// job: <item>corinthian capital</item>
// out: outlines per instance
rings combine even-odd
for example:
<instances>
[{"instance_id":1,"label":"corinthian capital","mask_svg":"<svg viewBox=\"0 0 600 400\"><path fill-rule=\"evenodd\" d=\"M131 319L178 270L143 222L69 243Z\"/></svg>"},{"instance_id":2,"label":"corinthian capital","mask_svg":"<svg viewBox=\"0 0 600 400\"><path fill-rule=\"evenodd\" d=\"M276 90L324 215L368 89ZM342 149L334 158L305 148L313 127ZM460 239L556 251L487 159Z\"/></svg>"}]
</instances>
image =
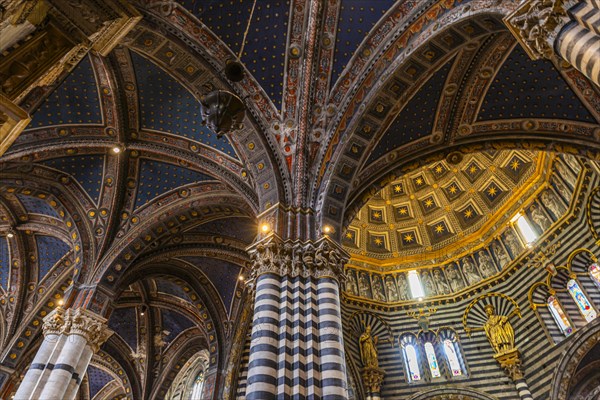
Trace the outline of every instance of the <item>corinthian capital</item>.
<instances>
[{"instance_id":1,"label":"corinthian capital","mask_svg":"<svg viewBox=\"0 0 600 400\"><path fill-rule=\"evenodd\" d=\"M504 19L505 22L509 29L521 44L532 59L551 58L553 54L553 44L560 29L568 20L568 18L565 7L566 0L526 0L511 14Z\"/></svg>"},{"instance_id":2,"label":"corinthian capital","mask_svg":"<svg viewBox=\"0 0 600 400\"><path fill-rule=\"evenodd\" d=\"M253 263L253 270L252 274L253 280L264 273L272 273L282 276L298 276L319 278L324 277L333 277L342 283L345 277L343 268L348 259L347 253L337 244L326 237L315 241L283 240L276 235L272 234L248 249Z\"/></svg>"},{"instance_id":3,"label":"corinthian capital","mask_svg":"<svg viewBox=\"0 0 600 400\"><path fill-rule=\"evenodd\" d=\"M54 334L77 335L84 337L94 352L98 351L100 346L114 333L106 327L106 319L89 311L80 308L76 310L70 309L65 311L62 307L58 307L45 318L43 328L44 335Z\"/></svg>"}]
</instances>

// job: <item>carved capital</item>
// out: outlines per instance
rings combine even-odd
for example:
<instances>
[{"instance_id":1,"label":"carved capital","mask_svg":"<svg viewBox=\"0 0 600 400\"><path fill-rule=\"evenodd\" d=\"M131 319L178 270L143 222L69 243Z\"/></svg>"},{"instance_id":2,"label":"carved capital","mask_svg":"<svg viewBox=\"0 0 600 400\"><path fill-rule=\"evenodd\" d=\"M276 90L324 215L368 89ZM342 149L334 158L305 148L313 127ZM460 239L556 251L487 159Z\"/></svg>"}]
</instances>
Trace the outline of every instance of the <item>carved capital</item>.
<instances>
[{"instance_id":1,"label":"carved capital","mask_svg":"<svg viewBox=\"0 0 600 400\"><path fill-rule=\"evenodd\" d=\"M521 361L519 351L515 349L512 351L508 352L498 355L494 356L494 357L512 380L516 382L518 380L523 379L524 374L521 368Z\"/></svg>"},{"instance_id":2,"label":"carved capital","mask_svg":"<svg viewBox=\"0 0 600 400\"><path fill-rule=\"evenodd\" d=\"M2 156L8 149L21 132L27 126L31 119L29 114L9 99L0 93L0 156Z\"/></svg>"},{"instance_id":3,"label":"carved capital","mask_svg":"<svg viewBox=\"0 0 600 400\"><path fill-rule=\"evenodd\" d=\"M342 284L345 279L343 268L348 259L347 253L336 243L325 237L316 241L283 240L274 233L247 249L253 262L252 277L252 282L259 276L266 273L272 273L282 276L297 276L318 278L327 277L332 277Z\"/></svg>"},{"instance_id":4,"label":"carved capital","mask_svg":"<svg viewBox=\"0 0 600 400\"><path fill-rule=\"evenodd\" d=\"M531 58L535 60L542 58L551 58L553 55L553 44L560 29L569 19L566 12L565 0L526 0L511 14L504 19L505 24L517 39Z\"/></svg>"},{"instance_id":5,"label":"carved capital","mask_svg":"<svg viewBox=\"0 0 600 400\"><path fill-rule=\"evenodd\" d=\"M92 349L95 354L98 351L100 346L114 333L106 327L106 319L86 310L80 308L75 310L71 309L65 310L58 306L54 311L44 318L44 322L43 329L44 335L54 334L77 335L84 337Z\"/></svg>"},{"instance_id":6,"label":"carved capital","mask_svg":"<svg viewBox=\"0 0 600 400\"><path fill-rule=\"evenodd\" d=\"M379 368L364 368L361 372L362 379L364 388L371 394L380 393L381 388L385 375L385 371Z\"/></svg>"}]
</instances>

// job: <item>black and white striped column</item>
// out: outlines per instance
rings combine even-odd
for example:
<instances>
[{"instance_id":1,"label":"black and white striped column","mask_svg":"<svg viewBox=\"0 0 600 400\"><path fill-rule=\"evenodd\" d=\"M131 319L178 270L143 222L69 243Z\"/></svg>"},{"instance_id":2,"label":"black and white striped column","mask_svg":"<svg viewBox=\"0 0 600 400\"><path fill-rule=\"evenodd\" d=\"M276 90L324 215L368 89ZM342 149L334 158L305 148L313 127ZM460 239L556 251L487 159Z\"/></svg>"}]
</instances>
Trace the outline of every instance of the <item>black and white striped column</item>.
<instances>
[{"instance_id":1,"label":"black and white striped column","mask_svg":"<svg viewBox=\"0 0 600 400\"><path fill-rule=\"evenodd\" d=\"M586 0L580 2L568 11L571 21L562 28L557 37L555 44L556 51L566 60L596 84L600 86L600 0Z\"/></svg>"},{"instance_id":2,"label":"black and white striped column","mask_svg":"<svg viewBox=\"0 0 600 400\"><path fill-rule=\"evenodd\" d=\"M76 310L57 308L44 319L44 340L14 397L15 400L54 399L71 400L75 398L83 376L93 355L112 333L105 325L105 319L81 308Z\"/></svg>"},{"instance_id":3,"label":"black and white striped column","mask_svg":"<svg viewBox=\"0 0 600 400\"><path fill-rule=\"evenodd\" d=\"M523 378L515 380L515 384L520 400L533 400L533 398L528 386L524 378Z\"/></svg>"},{"instance_id":4,"label":"black and white striped column","mask_svg":"<svg viewBox=\"0 0 600 400\"><path fill-rule=\"evenodd\" d=\"M334 249L326 240L315 243L284 243L271 236L266 243L258 243L253 254L255 261L255 301L246 393L245 400L303 399L344 400L348 398L339 297L339 275L342 265L339 249Z\"/></svg>"}]
</instances>

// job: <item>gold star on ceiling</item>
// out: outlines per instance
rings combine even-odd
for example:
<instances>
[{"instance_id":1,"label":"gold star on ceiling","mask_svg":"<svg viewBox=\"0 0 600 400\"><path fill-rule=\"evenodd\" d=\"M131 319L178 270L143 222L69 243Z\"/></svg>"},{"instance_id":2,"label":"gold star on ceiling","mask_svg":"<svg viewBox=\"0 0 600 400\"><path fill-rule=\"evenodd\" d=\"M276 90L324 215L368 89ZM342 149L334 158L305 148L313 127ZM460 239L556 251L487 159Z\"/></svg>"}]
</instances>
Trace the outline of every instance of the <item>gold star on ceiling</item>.
<instances>
[{"instance_id":1,"label":"gold star on ceiling","mask_svg":"<svg viewBox=\"0 0 600 400\"><path fill-rule=\"evenodd\" d=\"M401 215L407 215L408 211L406 207L403 207L399 209L398 212Z\"/></svg>"},{"instance_id":2,"label":"gold star on ceiling","mask_svg":"<svg viewBox=\"0 0 600 400\"><path fill-rule=\"evenodd\" d=\"M439 234L443 233L445 229L443 225L441 224L439 224L435 226L435 229L434 227L436 233Z\"/></svg>"},{"instance_id":3,"label":"gold star on ceiling","mask_svg":"<svg viewBox=\"0 0 600 400\"><path fill-rule=\"evenodd\" d=\"M383 244L383 240L380 238L376 238L375 237L374 242L377 246L381 246Z\"/></svg>"},{"instance_id":4,"label":"gold star on ceiling","mask_svg":"<svg viewBox=\"0 0 600 400\"><path fill-rule=\"evenodd\" d=\"M512 161L511 165L511 169L513 169L515 171L519 169L520 165L520 164L519 160L516 160L516 159Z\"/></svg>"},{"instance_id":5,"label":"gold star on ceiling","mask_svg":"<svg viewBox=\"0 0 600 400\"><path fill-rule=\"evenodd\" d=\"M420 177L416 179L415 182L418 186L421 186L424 182L422 178Z\"/></svg>"},{"instance_id":6,"label":"gold star on ceiling","mask_svg":"<svg viewBox=\"0 0 600 400\"><path fill-rule=\"evenodd\" d=\"M488 195L492 196L493 197L498 193L498 189L494 186L490 186L487 191Z\"/></svg>"},{"instance_id":7,"label":"gold star on ceiling","mask_svg":"<svg viewBox=\"0 0 600 400\"><path fill-rule=\"evenodd\" d=\"M439 165L435 168L435 172L439 174L441 174L443 172L443 168Z\"/></svg>"},{"instance_id":8,"label":"gold star on ceiling","mask_svg":"<svg viewBox=\"0 0 600 400\"><path fill-rule=\"evenodd\" d=\"M469 169L469 173L471 174L475 174L477 172L478 168L474 165L472 165Z\"/></svg>"},{"instance_id":9,"label":"gold star on ceiling","mask_svg":"<svg viewBox=\"0 0 600 400\"><path fill-rule=\"evenodd\" d=\"M432 207L434 203L432 199L430 198L426 200L425 201L424 203L427 208L428 208Z\"/></svg>"},{"instance_id":10,"label":"gold star on ceiling","mask_svg":"<svg viewBox=\"0 0 600 400\"><path fill-rule=\"evenodd\" d=\"M456 186L454 185L453 185L447 190L452 194L456 194L458 190Z\"/></svg>"},{"instance_id":11,"label":"gold star on ceiling","mask_svg":"<svg viewBox=\"0 0 600 400\"><path fill-rule=\"evenodd\" d=\"M396 193L400 193L402 192L402 188L401 185L395 185L394 188L394 192Z\"/></svg>"},{"instance_id":12,"label":"gold star on ceiling","mask_svg":"<svg viewBox=\"0 0 600 400\"><path fill-rule=\"evenodd\" d=\"M411 242L415 239L414 238L411 234L406 234L404 237L404 241L407 242Z\"/></svg>"},{"instance_id":13,"label":"gold star on ceiling","mask_svg":"<svg viewBox=\"0 0 600 400\"><path fill-rule=\"evenodd\" d=\"M372 213L372 217L376 219L380 219L381 217L381 212L377 211L376 211Z\"/></svg>"},{"instance_id":14,"label":"gold star on ceiling","mask_svg":"<svg viewBox=\"0 0 600 400\"><path fill-rule=\"evenodd\" d=\"M346 238L351 239L353 239L353 234L351 232L347 232L346 234Z\"/></svg>"},{"instance_id":15,"label":"gold star on ceiling","mask_svg":"<svg viewBox=\"0 0 600 400\"><path fill-rule=\"evenodd\" d=\"M472 209L467 209L464 213L465 218L471 218L473 215L474 214Z\"/></svg>"}]
</instances>

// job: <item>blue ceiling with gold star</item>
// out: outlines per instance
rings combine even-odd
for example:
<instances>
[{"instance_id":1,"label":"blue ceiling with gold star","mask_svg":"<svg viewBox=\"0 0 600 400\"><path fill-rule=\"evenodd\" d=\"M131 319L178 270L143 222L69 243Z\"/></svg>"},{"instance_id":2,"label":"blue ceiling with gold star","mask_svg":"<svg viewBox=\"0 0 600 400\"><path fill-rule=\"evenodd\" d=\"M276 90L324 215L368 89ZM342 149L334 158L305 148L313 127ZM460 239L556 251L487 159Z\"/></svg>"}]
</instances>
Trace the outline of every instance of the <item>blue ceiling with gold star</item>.
<instances>
[{"instance_id":1,"label":"blue ceiling with gold star","mask_svg":"<svg viewBox=\"0 0 600 400\"><path fill-rule=\"evenodd\" d=\"M17 194L17 197L28 213L44 215L49 216L55 218L60 218L58 214L55 209L48 204L45 200L32 196L21 194Z\"/></svg>"},{"instance_id":2,"label":"blue ceiling with gold star","mask_svg":"<svg viewBox=\"0 0 600 400\"><path fill-rule=\"evenodd\" d=\"M120 307L114 309L111 314L108 323L109 328L122 338L130 347L133 351L137 351L138 333L136 311L135 307Z\"/></svg>"},{"instance_id":3,"label":"blue ceiling with gold star","mask_svg":"<svg viewBox=\"0 0 600 400\"><path fill-rule=\"evenodd\" d=\"M42 235L36 235L35 238L37 246L38 258L38 282L40 282L46 275L66 253L70 250L70 246L59 239L54 237Z\"/></svg>"},{"instance_id":4,"label":"blue ceiling with gold star","mask_svg":"<svg viewBox=\"0 0 600 400\"><path fill-rule=\"evenodd\" d=\"M478 115L478 121L518 118L545 118L574 120L595 123L595 119L549 60L544 59L532 61L520 46L516 46L499 71L487 92Z\"/></svg>"},{"instance_id":5,"label":"blue ceiling with gold star","mask_svg":"<svg viewBox=\"0 0 600 400\"><path fill-rule=\"evenodd\" d=\"M336 82L360 44L379 20L395 2L395 0L341 0L334 54L332 73L332 84Z\"/></svg>"},{"instance_id":6,"label":"blue ceiling with gold star","mask_svg":"<svg viewBox=\"0 0 600 400\"><path fill-rule=\"evenodd\" d=\"M132 58L139 91L140 121L142 129L148 129L182 136L214 148L231 157L237 157L234 149L226 137L219 138L201 123L200 112L200 103L191 93L172 77L152 62L132 51Z\"/></svg>"},{"instance_id":7,"label":"blue ceiling with gold star","mask_svg":"<svg viewBox=\"0 0 600 400\"><path fill-rule=\"evenodd\" d=\"M93 399L96 394L105 386L114 379L110 374L103 370L92 365L87 368L87 374L89 386L89 398Z\"/></svg>"},{"instance_id":8,"label":"blue ceiling with gold star","mask_svg":"<svg viewBox=\"0 0 600 400\"><path fill-rule=\"evenodd\" d=\"M231 263L221 260L204 257L185 257L184 259L199 268L211 281L215 286L220 295L226 310L229 310L240 271L240 267Z\"/></svg>"},{"instance_id":9,"label":"blue ceiling with gold star","mask_svg":"<svg viewBox=\"0 0 600 400\"><path fill-rule=\"evenodd\" d=\"M389 152L405 144L430 135L436 118L436 113L439 100L449 71L452 65L454 60L450 60L444 65L430 78L401 111L384 134L370 154L367 165L371 163Z\"/></svg>"},{"instance_id":10,"label":"blue ceiling with gold star","mask_svg":"<svg viewBox=\"0 0 600 400\"><path fill-rule=\"evenodd\" d=\"M142 159L140 163L140 168L135 205L135 209L150 202L155 198L174 189L187 184L190 184L215 179L205 174L183 167L158 161L146 159Z\"/></svg>"},{"instance_id":11,"label":"blue ceiling with gold star","mask_svg":"<svg viewBox=\"0 0 600 400\"><path fill-rule=\"evenodd\" d=\"M83 189L90 197L93 203L97 204L100 196L104 174L104 169L105 155L82 155L76 156L56 158L43 161L40 163L46 166L60 171L71 176Z\"/></svg>"},{"instance_id":12,"label":"blue ceiling with gold star","mask_svg":"<svg viewBox=\"0 0 600 400\"><path fill-rule=\"evenodd\" d=\"M5 236L1 236L0 239L0 285L5 291L8 289L8 285L10 273L10 261L8 243Z\"/></svg>"},{"instance_id":13,"label":"blue ceiling with gold star","mask_svg":"<svg viewBox=\"0 0 600 400\"><path fill-rule=\"evenodd\" d=\"M98 89L96 80L89 57L87 55L57 88L41 105L36 111L33 116L32 122L29 124L28 129L32 129L46 126L74 124L102 124L102 115L98 93Z\"/></svg>"},{"instance_id":14,"label":"blue ceiling with gold star","mask_svg":"<svg viewBox=\"0 0 600 400\"><path fill-rule=\"evenodd\" d=\"M250 24L241 60L246 67L269 96L277 107L281 106L282 98L285 57L289 16L290 0L263 0L257 2ZM181 4L198 18L219 37L237 56L241 48L245 30L248 26L254 0L205 1L193 0L180 0Z\"/></svg>"}]
</instances>

